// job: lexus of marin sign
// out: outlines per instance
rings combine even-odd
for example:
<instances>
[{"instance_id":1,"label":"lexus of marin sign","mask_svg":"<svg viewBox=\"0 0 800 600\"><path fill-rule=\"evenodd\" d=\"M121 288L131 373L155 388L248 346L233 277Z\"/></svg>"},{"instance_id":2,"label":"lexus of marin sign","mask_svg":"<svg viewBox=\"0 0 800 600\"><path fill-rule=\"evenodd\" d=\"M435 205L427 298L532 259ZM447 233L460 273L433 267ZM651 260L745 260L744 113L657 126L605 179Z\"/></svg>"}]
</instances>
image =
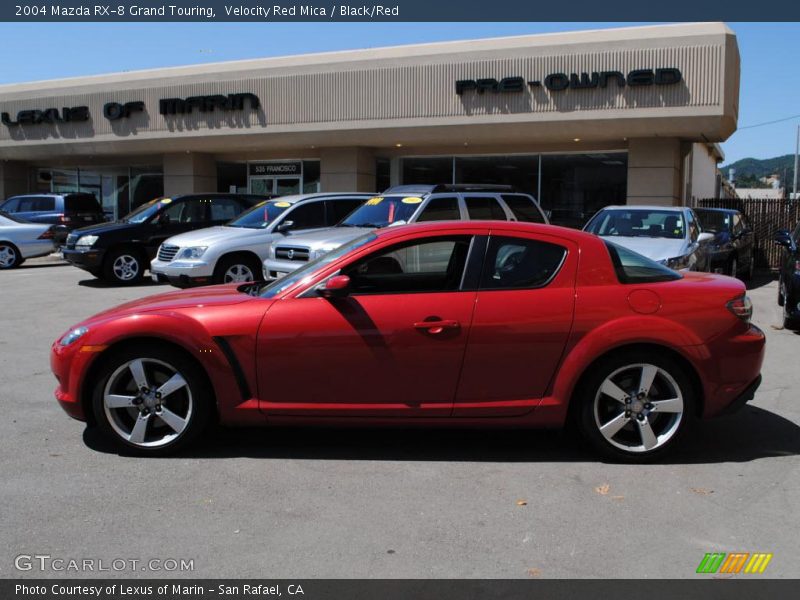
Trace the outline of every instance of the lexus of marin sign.
<instances>
[{"instance_id":1,"label":"lexus of marin sign","mask_svg":"<svg viewBox=\"0 0 800 600\"><path fill-rule=\"evenodd\" d=\"M244 110L247 106L251 111L260 108L260 101L257 95L250 93L234 93L236 94L195 96L185 98L167 98L159 100L159 113L165 116L180 115L189 115L195 110L202 113L216 111L233 111ZM18 111L14 120L8 112L1 112L0 119L7 127L43 124L55 124L85 122L90 119L89 107L85 106L37 109L29 109ZM103 108L103 116L111 121L116 121L146 110L144 102L140 101L122 102L107 102Z\"/></svg>"},{"instance_id":2,"label":"lexus of marin sign","mask_svg":"<svg viewBox=\"0 0 800 600\"><path fill-rule=\"evenodd\" d=\"M528 88L535 88L543 86L550 91L560 91L570 89L583 89L606 88L612 83L621 88L626 86L635 87L673 85L679 83L682 79L682 74L678 68L659 68L657 69L636 69L625 74L619 71L606 71L576 74L553 73L546 76L543 81L537 80L528 80L519 76L505 77L499 80L492 78L470 79L459 80L455 82L455 88L456 94L461 95L468 91L474 91L480 94L487 92L497 93L516 92L521 92Z\"/></svg>"}]
</instances>

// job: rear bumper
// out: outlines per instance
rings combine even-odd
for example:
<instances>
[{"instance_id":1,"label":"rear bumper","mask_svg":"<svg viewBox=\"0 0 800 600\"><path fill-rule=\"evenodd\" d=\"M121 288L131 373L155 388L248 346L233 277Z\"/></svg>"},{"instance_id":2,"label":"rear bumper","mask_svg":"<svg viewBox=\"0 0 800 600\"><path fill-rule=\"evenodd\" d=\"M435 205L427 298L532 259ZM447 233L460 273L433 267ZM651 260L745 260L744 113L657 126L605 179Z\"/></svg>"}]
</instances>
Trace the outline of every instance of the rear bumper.
<instances>
[{"instance_id":1,"label":"rear bumper","mask_svg":"<svg viewBox=\"0 0 800 600\"><path fill-rule=\"evenodd\" d=\"M94 270L102 267L104 257L105 253L105 249L88 248L84 250L62 248L63 258L72 265L87 270Z\"/></svg>"},{"instance_id":2,"label":"rear bumper","mask_svg":"<svg viewBox=\"0 0 800 600\"><path fill-rule=\"evenodd\" d=\"M759 374L757 378L736 398L725 408L720 412L719 412L717 416L722 416L736 413L744 407L746 403L753 399L757 390L760 386L762 381L762 376Z\"/></svg>"}]
</instances>

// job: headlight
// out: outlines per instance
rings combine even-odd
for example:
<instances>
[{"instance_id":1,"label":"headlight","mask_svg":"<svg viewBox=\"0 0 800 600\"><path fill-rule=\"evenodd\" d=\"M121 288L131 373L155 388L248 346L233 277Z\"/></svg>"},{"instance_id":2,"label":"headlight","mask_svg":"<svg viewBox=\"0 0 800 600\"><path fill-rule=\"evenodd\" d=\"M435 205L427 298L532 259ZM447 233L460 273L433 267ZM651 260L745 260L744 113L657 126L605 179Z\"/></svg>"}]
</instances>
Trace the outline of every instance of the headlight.
<instances>
[{"instance_id":1,"label":"headlight","mask_svg":"<svg viewBox=\"0 0 800 600\"><path fill-rule=\"evenodd\" d=\"M70 331L66 334L58 341L61 346L68 346L76 341L88 332L88 327L79 327Z\"/></svg>"},{"instance_id":2,"label":"headlight","mask_svg":"<svg viewBox=\"0 0 800 600\"><path fill-rule=\"evenodd\" d=\"M86 235L78 238L75 244L77 246L81 246L90 247L94 245L98 238L98 236L94 235Z\"/></svg>"},{"instance_id":3,"label":"headlight","mask_svg":"<svg viewBox=\"0 0 800 600\"><path fill-rule=\"evenodd\" d=\"M183 259L195 259L199 258L204 254L208 247L187 247L180 251L174 260Z\"/></svg>"}]
</instances>

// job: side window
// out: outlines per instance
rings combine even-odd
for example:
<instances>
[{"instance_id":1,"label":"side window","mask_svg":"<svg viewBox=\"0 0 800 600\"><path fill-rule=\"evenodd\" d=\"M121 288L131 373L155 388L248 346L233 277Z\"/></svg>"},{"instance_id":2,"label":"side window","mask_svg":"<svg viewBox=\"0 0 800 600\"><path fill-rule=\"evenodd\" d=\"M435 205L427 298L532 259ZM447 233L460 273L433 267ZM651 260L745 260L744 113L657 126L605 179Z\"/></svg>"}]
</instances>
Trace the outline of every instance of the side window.
<instances>
[{"instance_id":1,"label":"side window","mask_svg":"<svg viewBox=\"0 0 800 600\"><path fill-rule=\"evenodd\" d=\"M338 199L325 201L327 214L325 226L332 226L337 224L341 221L351 212L364 203L365 199L353 198L342 198Z\"/></svg>"},{"instance_id":2,"label":"side window","mask_svg":"<svg viewBox=\"0 0 800 600\"><path fill-rule=\"evenodd\" d=\"M495 197L487 196L465 196L464 198L467 208L470 220L507 220L506 214L499 202Z\"/></svg>"},{"instance_id":3,"label":"side window","mask_svg":"<svg viewBox=\"0 0 800 600\"><path fill-rule=\"evenodd\" d=\"M743 225L741 215L738 213L734 213L732 217L732 228L731 228L733 235L740 235L743 231Z\"/></svg>"},{"instance_id":4,"label":"side window","mask_svg":"<svg viewBox=\"0 0 800 600\"><path fill-rule=\"evenodd\" d=\"M540 210L532 198L524 195L517 195L505 194L501 196L503 200L512 212L518 221L523 222L544 223L546 222Z\"/></svg>"},{"instance_id":5,"label":"side window","mask_svg":"<svg viewBox=\"0 0 800 600\"><path fill-rule=\"evenodd\" d=\"M205 221L205 209L209 202L208 200L198 199L192 199L174 203L161 212L158 220L162 223L201 223Z\"/></svg>"},{"instance_id":6,"label":"side window","mask_svg":"<svg viewBox=\"0 0 800 600\"><path fill-rule=\"evenodd\" d=\"M401 244L375 253L343 269L342 273L350 277L353 294L384 294L456 291L460 287L471 241L471 236L454 236Z\"/></svg>"},{"instance_id":7,"label":"side window","mask_svg":"<svg viewBox=\"0 0 800 600\"><path fill-rule=\"evenodd\" d=\"M18 212L38 212L55 211L55 198L43 196L43 197L34 196L32 197L25 197L20 199Z\"/></svg>"},{"instance_id":8,"label":"side window","mask_svg":"<svg viewBox=\"0 0 800 600\"><path fill-rule=\"evenodd\" d=\"M311 202L302 204L287 214L282 222L292 221L293 225L289 229L293 231L321 227L326 227L325 214L325 207L323 202Z\"/></svg>"},{"instance_id":9,"label":"side window","mask_svg":"<svg viewBox=\"0 0 800 600\"><path fill-rule=\"evenodd\" d=\"M436 197L429 200L429 201L416 220L417 222L451 220L460 220L461 216L457 197Z\"/></svg>"},{"instance_id":10,"label":"side window","mask_svg":"<svg viewBox=\"0 0 800 600\"><path fill-rule=\"evenodd\" d=\"M245 209L238 199L223 197L216 197L211 199L210 212L210 220L213 222L226 222L236 217Z\"/></svg>"},{"instance_id":11,"label":"side window","mask_svg":"<svg viewBox=\"0 0 800 600\"><path fill-rule=\"evenodd\" d=\"M559 270L567 251L564 247L555 244L522 238L502 237L493 236L489 242L480 286L483 290L533 288L545 286Z\"/></svg>"}]
</instances>

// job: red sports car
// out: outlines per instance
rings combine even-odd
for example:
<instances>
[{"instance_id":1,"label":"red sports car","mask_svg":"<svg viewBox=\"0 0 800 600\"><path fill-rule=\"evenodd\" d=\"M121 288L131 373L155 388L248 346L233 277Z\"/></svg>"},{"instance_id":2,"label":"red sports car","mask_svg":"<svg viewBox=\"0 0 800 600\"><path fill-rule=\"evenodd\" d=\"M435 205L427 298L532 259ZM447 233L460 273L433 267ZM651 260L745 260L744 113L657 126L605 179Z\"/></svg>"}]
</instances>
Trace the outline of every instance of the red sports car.
<instances>
[{"instance_id":1,"label":"red sports car","mask_svg":"<svg viewBox=\"0 0 800 600\"><path fill-rule=\"evenodd\" d=\"M54 394L68 414L98 427L121 446L147 455L172 452L198 438L213 418L227 425L347 424L557 428L573 418L593 445L614 458L644 462L673 446L692 420L734 410L752 398L758 385L765 346L764 332L749 323L752 308L742 283L730 277L701 273L679 274L640 255L583 232L546 225L492 222L440 222L385 229L367 234L271 284L233 284L167 293L128 303L92 317L61 336L52 346L51 365L59 384Z\"/></svg>"}]
</instances>

